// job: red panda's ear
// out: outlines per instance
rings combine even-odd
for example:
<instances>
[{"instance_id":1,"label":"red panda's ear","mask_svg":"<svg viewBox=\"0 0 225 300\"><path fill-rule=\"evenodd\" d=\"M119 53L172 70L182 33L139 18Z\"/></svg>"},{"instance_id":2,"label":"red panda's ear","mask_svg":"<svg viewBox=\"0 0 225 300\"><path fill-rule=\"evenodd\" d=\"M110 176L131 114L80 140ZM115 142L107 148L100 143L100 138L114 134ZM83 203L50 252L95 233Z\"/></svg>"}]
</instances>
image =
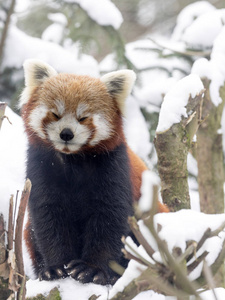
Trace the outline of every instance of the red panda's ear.
<instances>
[{"instance_id":1,"label":"red panda's ear","mask_svg":"<svg viewBox=\"0 0 225 300\"><path fill-rule=\"evenodd\" d=\"M54 68L40 60L34 59L29 59L25 61L23 65L24 69L25 77L25 85L29 87L33 86L37 87L38 86L42 83L48 78L52 76L57 75L57 73Z\"/></svg>"},{"instance_id":2,"label":"red panda's ear","mask_svg":"<svg viewBox=\"0 0 225 300\"><path fill-rule=\"evenodd\" d=\"M125 107L125 101L128 96L130 93L134 84L136 78L136 74L131 70L121 70L119 71L111 72L101 77L100 80L105 84L109 94L115 98L118 104L120 110L124 115Z\"/></svg>"},{"instance_id":3,"label":"red panda's ear","mask_svg":"<svg viewBox=\"0 0 225 300\"><path fill-rule=\"evenodd\" d=\"M54 69L54 68L40 60L34 59L28 59L24 62L23 66L24 68L25 84L25 88L20 98L20 101L19 106L21 107L26 103L27 103L32 93L34 88L39 86L40 85L48 78L52 76L57 75L57 73Z\"/></svg>"}]
</instances>

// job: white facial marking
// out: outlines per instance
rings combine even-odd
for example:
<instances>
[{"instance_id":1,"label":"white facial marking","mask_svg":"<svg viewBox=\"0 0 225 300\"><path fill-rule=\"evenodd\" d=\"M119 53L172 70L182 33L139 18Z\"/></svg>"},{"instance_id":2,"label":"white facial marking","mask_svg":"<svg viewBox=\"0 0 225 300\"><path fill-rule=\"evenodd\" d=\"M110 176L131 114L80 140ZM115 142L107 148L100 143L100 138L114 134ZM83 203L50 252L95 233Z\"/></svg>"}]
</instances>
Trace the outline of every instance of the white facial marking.
<instances>
[{"instance_id":1,"label":"white facial marking","mask_svg":"<svg viewBox=\"0 0 225 300\"><path fill-rule=\"evenodd\" d=\"M57 110L58 114L61 115L65 112L65 108L64 103L60 100L56 100L55 103Z\"/></svg>"},{"instance_id":2,"label":"white facial marking","mask_svg":"<svg viewBox=\"0 0 225 300\"><path fill-rule=\"evenodd\" d=\"M80 103L77 108L77 112L75 113L77 113L77 117L78 119L82 117L86 117L87 115L88 114L84 112L87 111L88 107L86 104L82 103Z\"/></svg>"},{"instance_id":3,"label":"white facial marking","mask_svg":"<svg viewBox=\"0 0 225 300\"><path fill-rule=\"evenodd\" d=\"M29 124L34 131L38 134L38 136L44 139L46 138L45 132L44 131L42 127L42 121L46 116L48 112L48 108L47 107L43 105L38 105L31 113L29 119Z\"/></svg>"},{"instance_id":4,"label":"white facial marking","mask_svg":"<svg viewBox=\"0 0 225 300\"><path fill-rule=\"evenodd\" d=\"M111 127L110 123L101 115L100 114L97 114L93 115L93 122L96 128L96 132L93 139L90 141L90 145L94 146L95 145L101 141L104 140L108 139L110 137L111 131L112 130Z\"/></svg>"},{"instance_id":5,"label":"white facial marking","mask_svg":"<svg viewBox=\"0 0 225 300\"><path fill-rule=\"evenodd\" d=\"M47 130L48 136L52 143L54 144L55 148L62 152L65 147L66 147L72 152L78 151L88 140L91 134L90 130L87 126L80 124L72 114L68 114L64 116L59 120L55 122L51 122L47 127ZM73 139L69 140L66 144L60 137L60 134L63 129L66 129L64 128L68 128L73 132L74 136Z\"/></svg>"}]
</instances>

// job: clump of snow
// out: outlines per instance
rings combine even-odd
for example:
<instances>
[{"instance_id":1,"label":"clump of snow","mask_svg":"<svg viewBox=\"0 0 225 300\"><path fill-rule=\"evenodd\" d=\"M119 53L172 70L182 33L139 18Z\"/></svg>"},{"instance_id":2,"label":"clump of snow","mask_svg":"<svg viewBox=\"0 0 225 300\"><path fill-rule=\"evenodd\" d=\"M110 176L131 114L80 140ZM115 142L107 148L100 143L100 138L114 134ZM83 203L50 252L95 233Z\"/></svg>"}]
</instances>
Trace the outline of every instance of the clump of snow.
<instances>
[{"instance_id":1,"label":"clump of snow","mask_svg":"<svg viewBox=\"0 0 225 300\"><path fill-rule=\"evenodd\" d=\"M86 11L90 18L92 19L100 25L105 26L112 26L116 29L119 29L123 21L123 18L120 11L117 8L114 3L113 3L109 0L65 0L65 2L70 3L75 3L80 5L82 9Z\"/></svg>"},{"instance_id":2,"label":"clump of snow","mask_svg":"<svg viewBox=\"0 0 225 300\"><path fill-rule=\"evenodd\" d=\"M64 300L69 300L74 299L74 295L77 299L82 300L86 300L90 298L93 294L98 295L108 294L109 287L108 286L104 286L93 284L82 284L78 282L71 278L66 278L66 279L51 281L28 280L26 287L27 287L27 292L26 297L33 297L37 295L38 294L42 294L46 297L50 291L51 290L56 287L59 289L61 299Z\"/></svg>"},{"instance_id":3,"label":"clump of snow","mask_svg":"<svg viewBox=\"0 0 225 300\"><path fill-rule=\"evenodd\" d=\"M163 295L157 293L151 290L147 291L145 291L139 294L132 299L133 300L167 300L165 299L169 300L169 298ZM170 300L172 300L172 297L170 297ZM174 296L173 299L175 300Z\"/></svg>"},{"instance_id":4,"label":"clump of snow","mask_svg":"<svg viewBox=\"0 0 225 300\"><path fill-rule=\"evenodd\" d=\"M192 48L196 50L199 50L211 48L215 39L223 27L225 20L225 9L220 9L222 10L214 10L206 13L198 17L185 31L182 37L182 39L186 44L188 48Z\"/></svg>"},{"instance_id":5,"label":"clump of snow","mask_svg":"<svg viewBox=\"0 0 225 300\"><path fill-rule=\"evenodd\" d=\"M212 100L212 101L216 106L222 102L222 100L219 93L219 89L224 85L225 81L225 42L224 44L225 36L225 27L223 27L223 28L219 34L216 38L213 45L213 49L211 55L211 62L213 66L212 81L210 85L210 93Z\"/></svg>"},{"instance_id":6,"label":"clump of snow","mask_svg":"<svg viewBox=\"0 0 225 300\"><path fill-rule=\"evenodd\" d=\"M25 59L32 58L37 58L42 60L48 63L54 67L57 71L62 72L81 74L86 74L97 77L99 73L97 61L91 56L83 54L78 57L79 53L79 49L74 49L73 53L69 52L59 45L51 42L44 41L40 39L29 36L14 26L11 26L8 35L5 47L5 52L6 54L1 65L1 69L3 70L8 67L9 68L21 68Z\"/></svg>"},{"instance_id":7,"label":"clump of snow","mask_svg":"<svg viewBox=\"0 0 225 300\"><path fill-rule=\"evenodd\" d=\"M124 129L128 144L134 152L138 154L143 160L147 162L148 160L148 156L152 148L152 144L150 142L150 135L148 130L147 125L141 112L138 104L135 98L131 96L129 96L126 102L126 110L124 123L125 125Z\"/></svg>"},{"instance_id":8,"label":"clump of snow","mask_svg":"<svg viewBox=\"0 0 225 300\"><path fill-rule=\"evenodd\" d=\"M169 129L172 125L180 122L183 117L188 117L186 109L186 105L188 104L188 100L190 96L193 98L201 92L204 88L204 87L198 75L192 74L178 81L169 91L166 95L162 104L159 119L158 125L156 131L158 133L163 132Z\"/></svg>"},{"instance_id":9,"label":"clump of snow","mask_svg":"<svg viewBox=\"0 0 225 300\"><path fill-rule=\"evenodd\" d=\"M179 40L181 37L185 29L192 24L193 21L201 15L212 11L216 9L213 5L206 1L198 1L196 2L186 6L179 14L177 18L176 25L173 32L172 37L173 40Z\"/></svg>"},{"instance_id":10,"label":"clump of snow","mask_svg":"<svg viewBox=\"0 0 225 300\"><path fill-rule=\"evenodd\" d=\"M26 157L27 139L25 135L22 121L20 117L7 107L5 113L9 120L5 119L4 118L0 132L0 145L1 143L0 152L0 193L1 204L0 207L0 213L3 213L6 222L8 220L9 200L12 193L14 196L14 202L17 190L21 191L23 189L25 180L25 165ZM8 123L11 122L12 124Z\"/></svg>"},{"instance_id":11,"label":"clump of snow","mask_svg":"<svg viewBox=\"0 0 225 300\"><path fill-rule=\"evenodd\" d=\"M184 252L188 241L194 241L199 242L206 230L209 228L213 231L217 229L225 220L225 214L220 214L210 215L190 210L182 210L174 213L158 214L154 216L154 224L156 231L159 223L161 230L157 233L161 239L166 241L170 253L172 253L174 247L179 247L183 253ZM109 293L109 299L110 299L119 292L123 291L124 287L128 285L133 279L141 274L147 268L135 261L131 260L128 265L128 266L123 275L112 288ZM221 231L218 236L212 237L207 240L196 254L197 257L201 255L204 251L208 251L209 253L206 257L206 261L209 266L216 260L224 242L225 238L225 232ZM156 261L163 263L160 252L159 251L157 245L148 229L142 220L138 222L140 230L155 252L153 256ZM129 237L125 240L141 255L152 263L154 263L145 251L142 246L137 247ZM191 272L189 276L190 280L195 280L201 275L202 269L202 264L199 264L199 266ZM203 299L211 299L211 294L210 291L205 293ZM102 295L98 300L107 300L106 295ZM224 295L224 289L218 292L218 295ZM132 252L126 245L127 251ZM173 299L168 297L167 297L164 299ZM142 293L140 295L141 298Z\"/></svg>"},{"instance_id":12,"label":"clump of snow","mask_svg":"<svg viewBox=\"0 0 225 300\"><path fill-rule=\"evenodd\" d=\"M207 291L205 291L201 293L201 299L204 300L215 300L215 296L214 297L213 291L209 290ZM217 298L216 299L219 300L224 300L225 298L225 289L223 288L215 288L214 290Z\"/></svg>"},{"instance_id":13,"label":"clump of snow","mask_svg":"<svg viewBox=\"0 0 225 300\"><path fill-rule=\"evenodd\" d=\"M147 111L151 111L153 105L154 106L155 106L154 110L157 110L156 107L160 108L162 101L163 97L169 90L177 81L177 79L172 77L167 78L169 77L163 78L161 75L160 79L162 80L155 80L154 82L150 82L148 85L144 85L144 87L140 88L137 87L135 90L135 96L138 100L138 102L140 106L146 108Z\"/></svg>"},{"instance_id":14,"label":"clump of snow","mask_svg":"<svg viewBox=\"0 0 225 300\"><path fill-rule=\"evenodd\" d=\"M209 87L211 99L214 105L217 106L222 102L220 95L220 87L224 86L225 80L225 46L224 42L225 38L225 28L224 26L214 41L211 55L211 59L208 61L207 59L203 58L196 60L192 68L192 73L197 74L202 78L206 77L211 80L210 87Z\"/></svg>"},{"instance_id":15,"label":"clump of snow","mask_svg":"<svg viewBox=\"0 0 225 300\"><path fill-rule=\"evenodd\" d=\"M141 196L138 205L141 211L142 212L146 212L150 210L152 206L153 196L153 187L154 185L159 186L160 184L160 180L158 176L153 172L149 170L147 170L142 173L142 177Z\"/></svg>"},{"instance_id":16,"label":"clump of snow","mask_svg":"<svg viewBox=\"0 0 225 300\"><path fill-rule=\"evenodd\" d=\"M49 13L48 15L48 19L52 21L53 22L61 24L66 26L68 22L67 23L67 19L66 16L62 13Z\"/></svg>"},{"instance_id":17,"label":"clump of snow","mask_svg":"<svg viewBox=\"0 0 225 300\"><path fill-rule=\"evenodd\" d=\"M56 14L51 13L53 14L48 14L48 19L54 22L54 23L50 25L46 28L42 34L42 40L49 41L54 43L59 44L62 42L64 33L65 27L67 24L67 20L64 14L60 13L54 13Z\"/></svg>"},{"instance_id":18,"label":"clump of snow","mask_svg":"<svg viewBox=\"0 0 225 300\"><path fill-rule=\"evenodd\" d=\"M205 77L211 79L211 76L212 68L209 60L205 58L198 58L194 63L192 67L191 73L193 74L197 74L201 77L199 78L203 78Z\"/></svg>"},{"instance_id":19,"label":"clump of snow","mask_svg":"<svg viewBox=\"0 0 225 300\"><path fill-rule=\"evenodd\" d=\"M168 248L171 253L174 247L179 247L183 253L186 248L186 242L192 240L197 242L200 240L207 229L210 228L212 231L217 229L225 220L225 214L221 214L209 215L202 213L190 210L182 210L175 213L157 214L154 219L156 229L159 223L162 227L161 231L158 233L161 239L167 241ZM204 251L208 251L210 253L206 256L206 260L209 266L215 261L218 255L221 250L225 237L225 233L223 230L218 236L212 237L205 242L201 248L196 254L197 256L201 255ZM201 263L194 271L190 273L190 279L194 280L200 276L202 269Z\"/></svg>"}]
</instances>

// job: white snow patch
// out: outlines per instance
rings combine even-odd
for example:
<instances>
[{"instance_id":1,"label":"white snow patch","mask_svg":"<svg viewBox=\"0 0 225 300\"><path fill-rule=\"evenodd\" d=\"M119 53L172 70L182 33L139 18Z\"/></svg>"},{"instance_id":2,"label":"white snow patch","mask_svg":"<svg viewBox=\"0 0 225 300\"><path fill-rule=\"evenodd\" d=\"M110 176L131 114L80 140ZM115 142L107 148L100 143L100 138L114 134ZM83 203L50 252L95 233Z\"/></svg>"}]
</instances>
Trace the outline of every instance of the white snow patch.
<instances>
[{"instance_id":1,"label":"white snow patch","mask_svg":"<svg viewBox=\"0 0 225 300\"><path fill-rule=\"evenodd\" d=\"M187 27L191 25L194 20L201 15L216 9L215 8L215 7L208 2L206 1L198 1L196 2L186 6L179 14L177 18L176 25L173 32L172 37L173 40L179 40L181 37L184 31Z\"/></svg>"},{"instance_id":2,"label":"white snow patch","mask_svg":"<svg viewBox=\"0 0 225 300\"><path fill-rule=\"evenodd\" d=\"M186 77L185 77L177 82L169 91L166 95L162 104L159 119L158 125L156 131L158 133L163 132L169 129L172 125L180 122L182 117L187 117L186 105L188 104L188 100L190 96L193 98L201 92L204 88L199 76L195 75L196 74L192 74Z\"/></svg>"},{"instance_id":3,"label":"white snow patch","mask_svg":"<svg viewBox=\"0 0 225 300\"><path fill-rule=\"evenodd\" d=\"M198 58L194 63L192 67L191 73L194 74L196 74L200 76L200 78L206 78L211 79L212 73L212 68L211 63L208 59L204 58Z\"/></svg>"},{"instance_id":4,"label":"white snow patch","mask_svg":"<svg viewBox=\"0 0 225 300\"><path fill-rule=\"evenodd\" d=\"M202 300L215 300L215 297L212 291L210 290L206 291L205 291L201 293L201 296ZM225 289L223 288L215 288L214 290L216 294L217 298L217 300L224 300L225 298Z\"/></svg>"},{"instance_id":5,"label":"white snow patch","mask_svg":"<svg viewBox=\"0 0 225 300\"><path fill-rule=\"evenodd\" d=\"M151 290L147 291L146 291L139 294L132 299L133 300L164 300L168 298L163 295L159 294Z\"/></svg>"},{"instance_id":6,"label":"white snow patch","mask_svg":"<svg viewBox=\"0 0 225 300\"><path fill-rule=\"evenodd\" d=\"M76 3L80 5L82 9L86 11L90 18L92 19L100 25L104 26L108 26L110 25L114 27L115 29L119 29L123 21L123 18L121 13L117 8L114 3L113 3L109 0L65 0L65 2L70 3Z\"/></svg>"},{"instance_id":7,"label":"white snow patch","mask_svg":"<svg viewBox=\"0 0 225 300\"><path fill-rule=\"evenodd\" d=\"M57 71L62 72L81 74L86 74L97 77L99 76L98 67L97 61L92 57L88 55L82 54L78 59L78 48L72 53L66 50L61 46L51 42L44 41L40 39L29 36L14 26L11 26L8 35L5 48L5 53L7 53L4 58L1 68L3 71L6 67L13 68L21 68L25 59L32 58L37 58L42 60L53 66Z\"/></svg>"},{"instance_id":8,"label":"white snow patch","mask_svg":"<svg viewBox=\"0 0 225 300\"><path fill-rule=\"evenodd\" d=\"M149 170L147 170L142 173L142 177L141 196L138 205L141 211L144 212L148 211L150 210L152 206L153 196L153 186L155 185L159 186L160 184L160 180L158 176L153 172Z\"/></svg>"},{"instance_id":9,"label":"white snow patch","mask_svg":"<svg viewBox=\"0 0 225 300\"><path fill-rule=\"evenodd\" d=\"M220 87L224 85L225 81L225 42L224 44L225 36L225 25L219 34L216 38L213 45L213 49L211 54L212 72L212 80L210 86L210 93L212 101L216 107L218 105L222 102L219 92Z\"/></svg>"},{"instance_id":10,"label":"white snow patch","mask_svg":"<svg viewBox=\"0 0 225 300\"><path fill-rule=\"evenodd\" d=\"M202 78L206 77L211 80L210 87L209 87L211 99L214 105L217 106L222 102L220 95L220 87L224 85L225 81L225 42L224 44L225 36L225 26L223 28L215 39L213 45L210 62L204 58L199 59L194 62L192 69L192 74L198 74Z\"/></svg>"},{"instance_id":11,"label":"white snow patch","mask_svg":"<svg viewBox=\"0 0 225 300\"><path fill-rule=\"evenodd\" d=\"M225 214L221 214L209 215L202 213L190 210L182 210L175 213L157 214L154 219L154 223L156 228L159 223L162 227L161 231L158 233L161 239L167 241L168 248L171 253L174 247L179 247L183 253L186 248L186 242L192 240L198 242L209 227L212 231L218 228L225 220ZM225 238L225 233L223 230L218 236L208 239L197 253L197 256L201 255L206 249L209 253L206 258L207 263L210 265L214 262L218 255L222 247L223 242ZM190 279L196 279L200 274L202 270L202 266L198 267L200 268L194 270L190 275Z\"/></svg>"},{"instance_id":12,"label":"white snow patch","mask_svg":"<svg viewBox=\"0 0 225 300\"><path fill-rule=\"evenodd\" d=\"M192 48L198 50L207 49L212 47L215 39L223 27L223 25L225 21L225 9L221 9L219 10L214 10L206 13L200 16L195 20L193 22L189 27L187 27L182 37L182 40L186 43L189 48Z\"/></svg>"},{"instance_id":13,"label":"white snow patch","mask_svg":"<svg viewBox=\"0 0 225 300\"><path fill-rule=\"evenodd\" d=\"M3 121L2 126L0 132L0 141L1 145L0 150L0 189L1 193L0 196L1 202L0 209L0 213L3 213L6 223L8 219L9 202L10 196L12 193L14 196L14 202L17 190L22 191L24 186L25 178L25 165L26 157L27 139L25 135L24 130L23 124L21 118L16 114L7 106L5 114L9 119L12 124L5 118Z\"/></svg>"},{"instance_id":14,"label":"white snow patch","mask_svg":"<svg viewBox=\"0 0 225 300\"><path fill-rule=\"evenodd\" d=\"M152 144L150 142L150 136L148 128L142 113L141 112L138 104L135 98L131 96L129 96L126 101L125 115L124 126L125 133L127 140L128 144L133 151L137 154L146 162L148 161L148 156L152 148Z\"/></svg>"}]
</instances>

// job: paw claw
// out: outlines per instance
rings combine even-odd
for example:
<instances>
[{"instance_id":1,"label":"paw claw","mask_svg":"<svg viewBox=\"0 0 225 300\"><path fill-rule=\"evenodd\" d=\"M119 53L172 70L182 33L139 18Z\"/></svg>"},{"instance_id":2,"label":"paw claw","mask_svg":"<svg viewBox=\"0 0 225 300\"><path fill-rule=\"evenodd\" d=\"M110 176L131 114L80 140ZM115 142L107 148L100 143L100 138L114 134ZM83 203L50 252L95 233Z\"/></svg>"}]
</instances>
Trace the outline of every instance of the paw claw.
<instances>
[{"instance_id":1,"label":"paw claw","mask_svg":"<svg viewBox=\"0 0 225 300\"><path fill-rule=\"evenodd\" d=\"M51 280L55 280L67 277L68 276L63 267L50 267L44 270L39 273L39 279L40 281L45 280L49 281Z\"/></svg>"}]
</instances>

